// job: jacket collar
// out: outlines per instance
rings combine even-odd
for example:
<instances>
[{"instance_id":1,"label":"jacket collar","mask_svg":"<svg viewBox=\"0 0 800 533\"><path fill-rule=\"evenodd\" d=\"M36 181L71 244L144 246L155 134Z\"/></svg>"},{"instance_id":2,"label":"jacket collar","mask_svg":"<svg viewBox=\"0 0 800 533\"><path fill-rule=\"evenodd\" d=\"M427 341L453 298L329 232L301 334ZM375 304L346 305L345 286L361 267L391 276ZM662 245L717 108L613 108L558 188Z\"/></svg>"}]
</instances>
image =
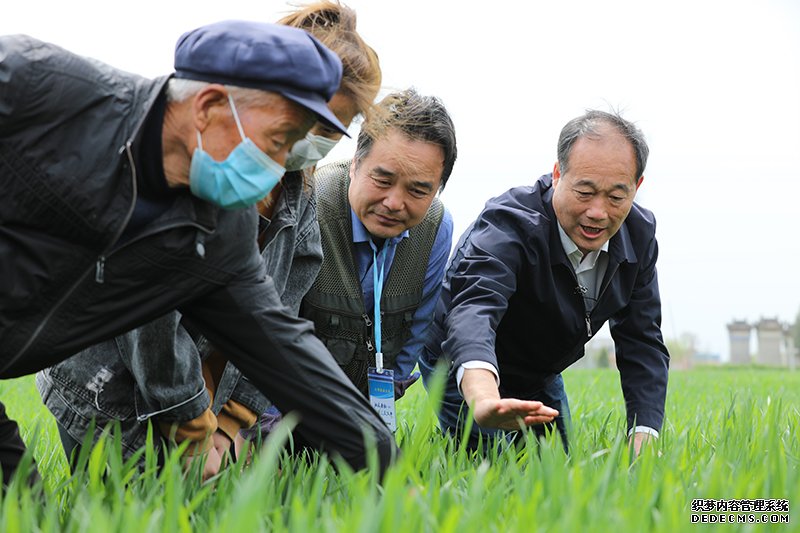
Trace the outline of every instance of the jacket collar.
<instances>
[{"instance_id":1,"label":"jacket collar","mask_svg":"<svg viewBox=\"0 0 800 533\"><path fill-rule=\"evenodd\" d=\"M635 253L626 220L622 225L616 234L609 240L609 251L610 261L619 264L624 262L633 264L639 262Z\"/></svg>"},{"instance_id":2,"label":"jacket collar","mask_svg":"<svg viewBox=\"0 0 800 533\"><path fill-rule=\"evenodd\" d=\"M271 220L259 215L259 235L269 229L271 236L284 227L289 227L297 225L299 221L299 213L302 197L303 195L308 193L304 190L304 177L302 171L288 171L280 181L281 191L275 206Z\"/></svg>"},{"instance_id":3,"label":"jacket collar","mask_svg":"<svg viewBox=\"0 0 800 533\"><path fill-rule=\"evenodd\" d=\"M133 103L130 108L143 110L136 119L130 134L126 143L130 143L136 152L138 152L138 146L141 141L145 122L158 97L166 90L166 86L171 76L162 76L151 81L147 80L145 83L150 84L146 87L137 87ZM125 145L120 148L120 153L124 153Z\"/></svg>"},{"instance_id":4,"label":"jacket collar","mask_svg":"<svg viewBox=\"0 0 800 533\"><path fill-rule=\"evenodd\" d=\"M173 205L153 222L160 224L168 224L178 220L187 218L212 233L216 227L220 208L198 198L192 195L187 188L176 193ZM120 149L121 157L127 159L127 151L138 152L147 118L160 95L166 90L166 85L171 76L164 76L153 80L145 80L136 88L134 102L130 108L141 110L127 142ZM135 202L135 198L129 206L132 212ZM133 183L134 191L138 184ZM135 168L137 172L142 169Z\"/></svg>"}]
</instances>

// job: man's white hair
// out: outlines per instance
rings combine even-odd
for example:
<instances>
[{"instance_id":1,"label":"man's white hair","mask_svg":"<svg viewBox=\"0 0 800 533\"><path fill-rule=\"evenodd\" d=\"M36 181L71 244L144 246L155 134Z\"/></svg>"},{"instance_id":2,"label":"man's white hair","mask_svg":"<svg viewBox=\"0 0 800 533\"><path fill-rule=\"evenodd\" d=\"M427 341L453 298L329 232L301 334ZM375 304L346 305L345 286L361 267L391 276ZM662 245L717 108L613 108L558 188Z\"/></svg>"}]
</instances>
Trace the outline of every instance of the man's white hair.
<instances>
[{"instance_id":1,"label":"man's white hair","mask_svg":"<svg viewBox=\"0 0 800 533\"><path fill-rule=\"evenodd\" d=\"M237 106L244 108L254 106L269 106L276 94L260 90L229 85L225 85L226 89L230 92ZM166 92L167 102L182 102L192 97L211 83L208 82L178 78L171 78L168 83Z\"/></svg>"}]
</instances>

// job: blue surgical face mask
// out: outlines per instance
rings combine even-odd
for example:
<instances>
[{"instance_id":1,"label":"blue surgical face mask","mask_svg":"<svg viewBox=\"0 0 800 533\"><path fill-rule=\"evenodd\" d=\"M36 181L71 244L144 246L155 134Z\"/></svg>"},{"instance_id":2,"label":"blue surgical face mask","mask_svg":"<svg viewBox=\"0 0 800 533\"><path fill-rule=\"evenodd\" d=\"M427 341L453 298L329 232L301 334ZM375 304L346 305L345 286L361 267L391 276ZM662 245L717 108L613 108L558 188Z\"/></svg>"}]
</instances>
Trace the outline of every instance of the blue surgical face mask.
<instances>
[{"instance_id":1,"label":"blue surgical face mask","mask_svg":"<svg viewBox=\"0 0 800 533\"><path fill-rule=\"evenodd\" d=\"M338 141L327 138L323 136L308 133L305 138L298 141L292 146L286 161L286 169L290 171L300 170L314 165L328 154Z\"/></svg>"},{"instance_id":2,"label":"blue surgical face mask","mask_svg":"<svg viewBox=\"0 0 800 533\"><path fill-rule=\"evenodd\" d=\"M193 153L189 177L191 192L198 197L226 209L237 209L251 206L268 195L284 174L285 168L276 162L260 149L245 135L231 95L228 94L231 109L242 140L224 161L218 162L203 150L200 132L197 132L198 146Z\"/></svg>"}]
</instances>

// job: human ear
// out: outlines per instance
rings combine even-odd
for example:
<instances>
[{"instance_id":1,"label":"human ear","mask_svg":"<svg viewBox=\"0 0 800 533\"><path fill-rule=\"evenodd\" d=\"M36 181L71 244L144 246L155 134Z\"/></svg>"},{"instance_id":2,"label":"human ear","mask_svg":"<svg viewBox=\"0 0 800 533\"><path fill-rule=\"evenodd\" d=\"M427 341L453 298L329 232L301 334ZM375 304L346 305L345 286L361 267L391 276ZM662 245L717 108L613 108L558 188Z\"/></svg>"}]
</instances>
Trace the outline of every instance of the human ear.
<instances>
[{"instance_id":1,"label":"human ear","mask_svg":"<svg viewBox=\"0 0 800 533\"><path fill-rule=\"evenodd\" d=\"M554 166L552 174L552 178L553 186L555 186L560 179L561 178L560 167L559 163L557 161L554 165Z\"/></svg>"},{"instance_id":2,"label":"human ear","mask_svg":"<svg viewBox=\"0 0 800 533\"><path fill-rule=\"evenodd\" d=\"M228 107L228 91L222 84L211 84L204 87L193 96L191 108L193 115L193 121L195 128L202 133L208 126L212 122L218 117L221 110Z\"/></svg>"}]
</instances>

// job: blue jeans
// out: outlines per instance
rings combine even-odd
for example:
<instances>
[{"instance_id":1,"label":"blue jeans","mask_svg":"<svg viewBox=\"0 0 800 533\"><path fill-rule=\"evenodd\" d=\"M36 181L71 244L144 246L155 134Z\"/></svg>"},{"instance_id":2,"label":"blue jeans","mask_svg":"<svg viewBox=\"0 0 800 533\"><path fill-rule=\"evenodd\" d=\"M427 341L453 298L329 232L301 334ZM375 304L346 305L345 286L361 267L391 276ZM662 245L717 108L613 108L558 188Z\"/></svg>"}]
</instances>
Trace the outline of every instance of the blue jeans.
<instances>
[{"instance_id":1,"label":"blue jeans","mask_svg":"<svg viewBox=\"0 0 800 533\"><path fill-rule=\"evenodd\" d=\"M545 436L547 431L558 430L565 452L568 452L568 428L571 422L571 418L568 401L561 374L556 374L550 382L541 389L522 399L539 401L559 411L559 414L553 422L530 426L539 438ZM445 390L438 416L441 430L452 435L457 439L461 439L466 425L469 409L458 390L454 373L448 376ZM473 421L469 436L468 447L476 450L481 448L487 450L487 444L500 441L511 443L524 439L524 433L520 431L510 431L480 427ZM428 382L434 369L421 356L419 363L424 385L428 388Z\"/></svg>"}]
</instances>

